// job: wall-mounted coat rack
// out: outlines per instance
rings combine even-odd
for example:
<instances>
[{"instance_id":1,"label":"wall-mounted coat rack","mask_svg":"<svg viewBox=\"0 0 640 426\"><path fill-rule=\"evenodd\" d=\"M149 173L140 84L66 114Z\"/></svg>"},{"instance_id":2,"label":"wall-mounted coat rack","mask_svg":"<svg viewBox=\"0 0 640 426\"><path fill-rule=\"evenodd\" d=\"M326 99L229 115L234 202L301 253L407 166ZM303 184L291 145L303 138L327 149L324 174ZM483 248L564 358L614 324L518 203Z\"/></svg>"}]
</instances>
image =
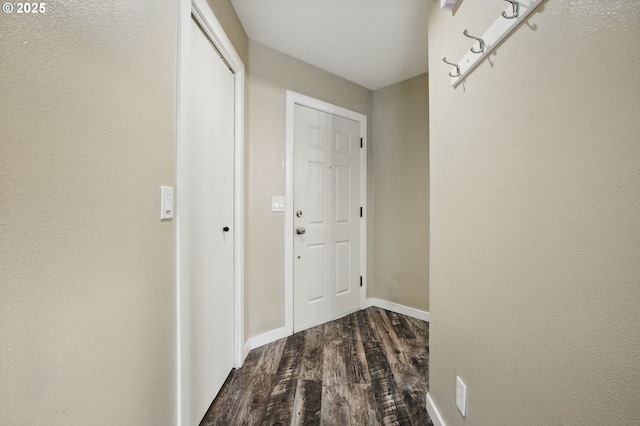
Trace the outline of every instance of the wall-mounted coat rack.
<instances>
[{"instance_id":1,"label":"wall-mounted coat rack","mask_svg":"<svg viewBox=\"0 0 640 426\"><path fill-rule=\"evenodd\" d=\"M457 64L447 61L446 56L442 61L455 67L450 73L452 87L456 87L504 40L545 0L525 0L519 1L505 0L507 8L502 13L483 35L479 37L472 35L465 29L462 34L471 39L475 40L473 45L470 49Z\"/></svg>"}]
</instances>

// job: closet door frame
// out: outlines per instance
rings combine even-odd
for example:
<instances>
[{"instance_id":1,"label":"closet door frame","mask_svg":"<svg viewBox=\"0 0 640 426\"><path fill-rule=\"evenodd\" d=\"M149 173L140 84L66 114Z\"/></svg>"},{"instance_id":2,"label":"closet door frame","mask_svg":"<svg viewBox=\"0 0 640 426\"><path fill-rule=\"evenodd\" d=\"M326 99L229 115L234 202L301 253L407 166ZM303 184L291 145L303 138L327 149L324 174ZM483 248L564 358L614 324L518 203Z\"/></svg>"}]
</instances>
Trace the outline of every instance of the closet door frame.
<instances>
[{"instance_id":1,"label":"closet door frame","mask_svg":"<svg viewBox=\"0 0 640 426\"><path fill-rule=\"evenodd\" d=\"M185 166L181 153L185 146L187 134L187 85L192 83L189 81L190 51L190 27L192 17L199 23L233 73L235 86L234 91L235 106L234 119L234 217L233 221L234 255L233 271L234 275L234 307L233 311L234 335L233 359L235 368L240 368L249 351L244 342L244 174L244 96L245 66L211 9L205 0L181 0L179 4L177 72L177 143L176 147L177 159L176 170L177 201L176 212L176 378L177 425L189 424L187 400L189 402L189 344L188 339L189 325L189 305L187 283L181 282L180 223L180 190L181 182L184 178Z\"/></svg>"}]
</instances>

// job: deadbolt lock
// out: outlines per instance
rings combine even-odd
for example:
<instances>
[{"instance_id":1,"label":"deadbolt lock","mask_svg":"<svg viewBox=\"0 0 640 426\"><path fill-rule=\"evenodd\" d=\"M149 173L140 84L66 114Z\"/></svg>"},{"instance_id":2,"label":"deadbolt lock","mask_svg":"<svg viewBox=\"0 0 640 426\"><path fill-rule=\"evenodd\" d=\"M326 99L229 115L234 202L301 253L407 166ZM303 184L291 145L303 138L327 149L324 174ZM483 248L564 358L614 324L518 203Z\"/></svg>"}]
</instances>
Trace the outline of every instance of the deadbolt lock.
<instances>
[{"instance_id":1,"label":"deadbolt lock","mask_svg":"<svg viewBox=\"0 0 640 426\"><path fill-rule=\"evenodd\" d=\"M298 218L302 217L303 213L302 210L298 210L296 211L296 215Z\"/></svg>"}]
</instances>

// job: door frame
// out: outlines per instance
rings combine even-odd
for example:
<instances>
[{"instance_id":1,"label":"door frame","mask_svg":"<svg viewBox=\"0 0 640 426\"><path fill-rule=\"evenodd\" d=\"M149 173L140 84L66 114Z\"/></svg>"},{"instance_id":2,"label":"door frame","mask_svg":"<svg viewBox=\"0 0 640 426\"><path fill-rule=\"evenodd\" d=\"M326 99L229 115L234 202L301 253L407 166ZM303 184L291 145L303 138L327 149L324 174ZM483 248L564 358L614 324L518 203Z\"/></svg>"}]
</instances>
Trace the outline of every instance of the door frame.
<instances>
[{"instance_id":1,"label":"door frame","mask_svg":"<svg viewBox=\"0 0 640 426\"><path fill-rule=\"evenodd\" d=\"M294 236L293 232L294 222L293 178L294 174L294 113L295 105L300 105L356 121L360 123L360 136L363 142L361 150L360 196L363 213L360 223L360 269L363 283L360 292L360 308L364 309L366 302L367 276L366 271L367 245L367 116L357 112L295 92L287 90L285 105L285 192L284 237L284 281L285 323L284 327L286 335L293 335L294 323L293 294L294 288L293 272L294 242Z\"/></svg>"},{"instance_id":2,"label":"door frame","mask_svg":"<svg viewBox=\"0 0 640 426\"><path fill-rule=\"evenodd\" d=\"M233 298L233 318L234 330L233 357L234 367L239 368L244 360L244 279L244 94L245 66L211 9L206 0L180 0L178 14L177 95L176 198L177 202L176 217L176 331L177 367L176 376L177 425L185 424L188 410L183 410L183 404L190 400L189 357L189 290L181 280L181 217L180 213L181 197L181 185L184 180L186 162L183 151L186 145L187 129L186 107L188 102L186 88L188 84L198 84L189 81L190 53L190 22L193 15L229 67L234 75L234 99L235 103L234 120L234 210L233 227L234 231Z\"/></svg>"}]
</instances>

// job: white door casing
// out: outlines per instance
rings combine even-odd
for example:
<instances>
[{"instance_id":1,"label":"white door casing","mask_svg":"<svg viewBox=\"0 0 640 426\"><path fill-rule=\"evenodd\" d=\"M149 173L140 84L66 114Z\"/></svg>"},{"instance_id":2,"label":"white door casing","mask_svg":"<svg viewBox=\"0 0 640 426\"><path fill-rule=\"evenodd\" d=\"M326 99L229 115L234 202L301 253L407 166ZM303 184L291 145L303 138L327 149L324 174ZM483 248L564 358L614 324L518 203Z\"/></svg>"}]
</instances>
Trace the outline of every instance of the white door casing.
<instances>
[{"instance_id":1,"label":"white door casing","mask_svg":"<svg viewBox=\"0 0 640 426\"><path fill-rule=\"evenodd\" d=\"M361 209L366 212L366 116L288 90L286 108L286 162L285 233L285 331L290 334L347 314L363 307L366 295L366 217L360 217ZM304 234L297 234L298 228L304 228Z\"/></svg>"},{"instance_id":2,"label":"white door casing","mask_svg":"<svg viewBox=\"0 0 640 426\"><path fill-rule=\"evenodd\" d=\"M178 424L189 425L199 422L233 366L240 367L244 358L242 289L243 285L243 108L244 66L205 0L182 0L180 9L178 89L177 198L177 406Z\"/></svg>"}]
</instances>

